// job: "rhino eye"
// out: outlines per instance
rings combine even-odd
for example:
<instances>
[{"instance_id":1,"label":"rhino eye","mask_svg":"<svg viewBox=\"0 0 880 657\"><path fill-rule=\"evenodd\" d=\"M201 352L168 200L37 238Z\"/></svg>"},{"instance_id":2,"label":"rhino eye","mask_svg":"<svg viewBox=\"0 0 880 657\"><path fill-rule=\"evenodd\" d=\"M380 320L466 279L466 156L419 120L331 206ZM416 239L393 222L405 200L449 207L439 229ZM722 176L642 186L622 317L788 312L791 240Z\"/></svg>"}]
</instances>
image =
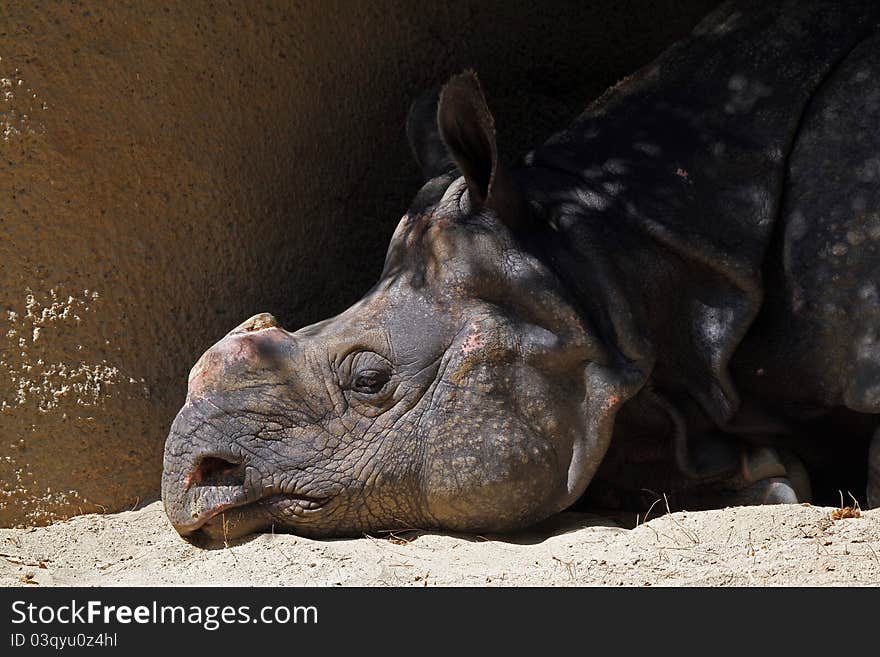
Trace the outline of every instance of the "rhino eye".
<instances>
[{"instance_id":1,"label":"rhino eye","mask_svg":"<svg viewBox=\"0 0 880 657\"><path fill-rule=\"evenodd\" d=\"M390 377L389 373L375 370L363 370L357 374L354 380L352 388L358 392L366 394L374 394L382 390L382 389L388 381Z\"/></svg>"}]
</instances>

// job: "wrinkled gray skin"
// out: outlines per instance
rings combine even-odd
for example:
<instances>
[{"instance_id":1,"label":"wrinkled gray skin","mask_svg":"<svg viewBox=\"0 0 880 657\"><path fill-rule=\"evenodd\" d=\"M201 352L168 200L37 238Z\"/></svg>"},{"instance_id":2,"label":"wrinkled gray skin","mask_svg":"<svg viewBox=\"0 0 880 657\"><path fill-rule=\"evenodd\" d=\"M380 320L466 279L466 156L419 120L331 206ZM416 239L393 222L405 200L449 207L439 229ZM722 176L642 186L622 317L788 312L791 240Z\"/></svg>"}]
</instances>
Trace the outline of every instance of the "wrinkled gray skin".
<instances>
[{"instance_id":1,"label":"wrinkled gray skin","mask_svg":"<svg viewBox=\"0 0 880 657\"><path fill-rule=\"evenodd\" d=\"M231 538L270 528L311 536L338 536L407 528L487 532L519 529L568 507L585 493L603 507L636 505L646 489L691 507L804 500L824 463L844 461L859 469L871 506L880 503L880 449L876 433L880 411L880 13L875 2L749 2L724 5L657 61L609 91L571 125L510 170L498 161L493 120L475 75L467 71L414 105L406 131L427 181L392 237L380 281L357 304L335 317L291 333L266 314L252 317L208 350L191 371L187 400L173 424L166 447L162 490L168 516L181 535Z\"/></svg>"}]
</instances>

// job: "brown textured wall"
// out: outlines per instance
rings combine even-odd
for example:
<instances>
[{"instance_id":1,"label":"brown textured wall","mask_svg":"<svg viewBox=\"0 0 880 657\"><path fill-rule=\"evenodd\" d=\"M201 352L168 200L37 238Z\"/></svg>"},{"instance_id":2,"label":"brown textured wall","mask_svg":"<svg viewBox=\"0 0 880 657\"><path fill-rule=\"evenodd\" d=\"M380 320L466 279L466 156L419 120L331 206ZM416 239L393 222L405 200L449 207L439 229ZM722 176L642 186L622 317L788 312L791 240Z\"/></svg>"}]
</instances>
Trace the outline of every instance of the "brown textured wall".
<instances>
[{"instance_id":1,"label":"brown textured wall","mask_svg":"<svg viewBox=\"0 0 880 657\"><path fill-rule=\"evenodd\" d=\"M470 64L478 69L497 118L504 152L515 156L561 127L590 99L687 32L715 1L536 3L532 1L421 3L393 0L377 2L40 2L7 0L0 4L0 525L41 523L80 512L123 509L157 493L165 433L184 396L187 370L203 350L250 314L270 310L291 329L341 310L370 285L379 272L387 240L420 181L409 158L402 126L410 99Z\"/></svg>"}]
</instances>

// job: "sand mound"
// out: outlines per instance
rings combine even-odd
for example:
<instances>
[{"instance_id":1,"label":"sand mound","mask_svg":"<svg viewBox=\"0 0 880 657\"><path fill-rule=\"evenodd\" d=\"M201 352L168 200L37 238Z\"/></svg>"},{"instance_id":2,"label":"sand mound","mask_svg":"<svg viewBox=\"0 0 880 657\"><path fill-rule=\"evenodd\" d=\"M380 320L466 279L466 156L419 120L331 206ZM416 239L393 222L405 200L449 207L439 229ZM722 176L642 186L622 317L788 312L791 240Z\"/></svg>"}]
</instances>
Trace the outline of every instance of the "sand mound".
<instances>
[{"instance_id":1,"label":"sand mound","mask_svg":"<svg viewBox=\"0 0 880 657\"><path fill-rule=\"evenodd\" d=\"M0 529L0 585L318 585L542 585L875 585L880 583L880 509L861 513L861 517L833 521L830 508L806 506L743 507L703 512L679 512L658 517L629 531L611 521L587 514L565 513L531 532L505 537L470 537L413 533L387 538L370 537L348 540L316 541L290 535L258 535L230 545L206 550L181 540L168 523L159 501L139 510L110 515L86 515L46 527L23 529Z\"/></svg>"}]
</instances>

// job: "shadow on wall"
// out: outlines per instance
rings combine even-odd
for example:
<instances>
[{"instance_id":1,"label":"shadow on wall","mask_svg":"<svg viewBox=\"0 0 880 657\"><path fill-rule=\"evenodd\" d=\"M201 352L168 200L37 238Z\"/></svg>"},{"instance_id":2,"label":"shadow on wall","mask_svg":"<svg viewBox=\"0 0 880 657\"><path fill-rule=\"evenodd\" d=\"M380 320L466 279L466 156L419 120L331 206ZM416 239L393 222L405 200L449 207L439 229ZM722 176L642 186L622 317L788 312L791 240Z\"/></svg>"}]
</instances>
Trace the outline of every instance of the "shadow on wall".
<instances>
[{"instance_id":1,"label":"shadow on wall","mask_svg":"<svg viewBox=\"0 0 880 657\"><path fill-rule=\"evenodd\" d=\"M528 1L415 4L398 0L375 3L323 2L304 7L284 2L121 6L98 2L52 3L6 1L0 26L0 442L0 525L39 524L81 512L122 509L158 493L164 436L184 397L188 369L208 346L252 313L270 310L292 329L342 310L376 280L392 230L420 182L408 153L403 128L408 104L416 95L469 65L479 70L511 159L560 129L608 85L639 67L687 32L716 2L567 2L548 7Z\"/></svg>"}]
</instances>

